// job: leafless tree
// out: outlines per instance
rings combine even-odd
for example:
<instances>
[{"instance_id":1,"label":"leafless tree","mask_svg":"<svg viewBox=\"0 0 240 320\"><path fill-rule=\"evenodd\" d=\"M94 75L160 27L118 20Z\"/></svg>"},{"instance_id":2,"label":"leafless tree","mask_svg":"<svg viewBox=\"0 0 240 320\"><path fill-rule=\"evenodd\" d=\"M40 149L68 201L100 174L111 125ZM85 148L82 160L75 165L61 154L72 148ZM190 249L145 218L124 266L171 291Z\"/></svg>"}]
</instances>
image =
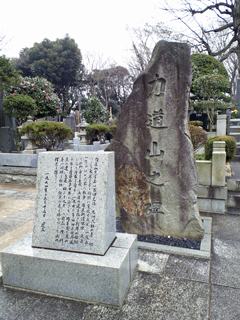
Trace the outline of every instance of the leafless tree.
<instances>
[{"instance_id":1,"label":"leafless tree","mask_svg":"<svg viewBox=\"0 0 240 320\"><path fill-rule=\"evenodd\" d=\"M1 52L6 44L7 44L6 40L6 36L1 33L3 32L0 32L0 54Z\"/></svg>"},{"instance_id":2,"label":"leafless tree","mask_svg":"<svg viewBox=\"0 0 240 320\"><path fill-rule=\"evenodd\" d=\"M94 72L94 70L100 70L104 69L109 68L112 63L113 63L110 58L104 58L104 56L103 55L96 52L87 52L84 56L83 61L85 70L86 94L89 98L94 96L95 94L96 96L96 86L95 88L97 78L93 76Z\"/></svg>"},{"instance_id":3,"label":"leafless tree","mask_svg":"<svg viewBox=\"0 0 240 320\"><path fill-rule=\"evenodd\" d=\"M105 107L107 111L111 106L115 115L120 109L129 95L132 87L132 82L130 78L128 70L122 66L118 66L115 62L108 59L104 59L103 55L93 52L95 53L88 53L85 58L84 62L86 67L85 70L85 77L86 89L85 93L88 98L96 96Z\"/></svg>"},{"instance_id":4,"label":"leafless tree","mask_svg":"<svg viewBox=\"0 0 240 320\"><path fill-rule=\"evenodd\" d=\"M163 9L172 14L176 20L181 21L185 27L196 40L196 45L204 51L205 51L210 55L216 57L221 61L226 60L231 54L236 54L238 62L238 69L240 65L240 0L195 0L179 0L179 7L173 8L170 1L165 1L165 7ZM225 30L226 40L221 47L216 48L214 42L210 42L209 39L214 37L216 40ZM209 27L208 19L219 19L221 22L212 27Z\"/></svg>"},{"instance_id":5,"label":"leafless tree","mask_svg":"<svg viewBox=\"0 0 240 320\"><path fill-rule=\"evenodd\" d=\"M129 72L134 80L140 73L144 71L151 57L152 52L155 45L158 41L163 40L169 41L188 42L193 46L194 39L187 37L182 33L174 30L162 23L159 22L152 25L146 23L143 28L135 28L128 30L131 36L132 40L132 45L131 52L127 61L128 68Z\"/></svg>"}]
</instances>

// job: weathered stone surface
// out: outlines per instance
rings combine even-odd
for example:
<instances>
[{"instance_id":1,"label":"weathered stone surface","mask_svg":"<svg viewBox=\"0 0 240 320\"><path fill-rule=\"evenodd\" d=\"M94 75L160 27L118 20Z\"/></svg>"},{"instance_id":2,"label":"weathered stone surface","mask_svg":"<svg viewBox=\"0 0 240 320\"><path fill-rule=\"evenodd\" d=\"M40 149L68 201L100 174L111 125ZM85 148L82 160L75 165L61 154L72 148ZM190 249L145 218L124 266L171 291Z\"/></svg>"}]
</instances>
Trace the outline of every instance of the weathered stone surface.
<instances>
[{"instance_id":1,"label":"weathered stone surface","mask_svg":"<svg viewBox=\"0 0 240 320\"><path fill-rule=\"evenodd\" d=\"M107 150L115 151L116 165L116 193L124 230L131 233L169 235L176 237L202 238L204 230L199 214L197 204L197 170L192 145L189 134L187 117L189 92L191 84L191 73L190 50L188 45L180 43L169 43L161 40L156 46L153 52L152 57L144 73L139 76L134 84L133 91L123 108L117 122L117 131L113 141Z\"/></svg>"},{"instance_id":2,"label":"weathered stone surface","mask_svg":"<svg viewBox=\"0 0 240 320\"><path fill-rule=\"evenodd\" d=\"M115 205L114 152L44 152L39 155L36 206L36 211L34 219L33 246L53 249L100 254L104 255L116 236L116 225L115 220L116 216Z\"/></svg>"}]
</instances>

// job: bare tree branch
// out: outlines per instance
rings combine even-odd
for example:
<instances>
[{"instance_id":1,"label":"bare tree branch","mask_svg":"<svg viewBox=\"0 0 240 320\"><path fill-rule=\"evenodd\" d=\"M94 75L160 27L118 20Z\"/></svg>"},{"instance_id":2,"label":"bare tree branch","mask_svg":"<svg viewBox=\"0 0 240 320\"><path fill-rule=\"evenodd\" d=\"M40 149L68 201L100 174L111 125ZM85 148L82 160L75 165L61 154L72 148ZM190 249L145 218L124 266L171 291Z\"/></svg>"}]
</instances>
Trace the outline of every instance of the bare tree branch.
<instances>
[{"instance_id":1,"label":"bare tree branch","mask_svg":"<svg viewBox=\"0 0 240 320\"><path fill-rule=\"evenodd\" d=\"M218 28L209 30L204 30L205 34L206 33L214 32L217 33L221 31L225 30L234 26L232 21L231 23L229 23Z\"/></svg>"},{"instance_id":2,"label":"bare tree branch","mask_svg":"<svg viewBox=\"0 0 240 320\"><path fill-rule=\"evenodd\" d=\"M218 10L220 14L231 14L231 12L226 9L225 10L225 11L220 10L220 6L221 8L222 6L230 9L233 10L234 6L232 5L230 5L226 3L220 2L221 3L217 3L213 5L210 5L206 7L202 10L197 10L191 9L189 10L192 15L198 14L202 14L209 10L213 10L214 9Z\"/></svg>"}]
</instances>

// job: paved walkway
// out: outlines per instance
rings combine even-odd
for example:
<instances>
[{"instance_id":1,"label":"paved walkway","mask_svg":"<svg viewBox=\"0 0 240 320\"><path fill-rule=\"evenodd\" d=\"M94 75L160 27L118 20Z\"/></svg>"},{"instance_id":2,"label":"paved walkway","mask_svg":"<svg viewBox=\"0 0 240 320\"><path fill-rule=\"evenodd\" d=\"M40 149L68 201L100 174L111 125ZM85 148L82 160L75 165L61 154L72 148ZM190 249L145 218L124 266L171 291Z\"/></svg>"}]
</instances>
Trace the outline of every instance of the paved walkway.
<instances>
[{"instance_id":1,"label":"paved walkway","mask_svg":"<svg viewBox=\"0 0 240 320\"><path fill-rule=\"evenodd\" d=\"M145 320L159 320L163 319L176 320L196 320L201 319L221 320L240 319L240 215L227 215L213 214L212 247L212 257L211 261L188 258L150 251L139 250L139 267L122 308L115 308L77 301L43 295L5 288L0 283L0 320L7 320L44 320L70 320L74 319L95 320L101 319L106 320L130 319ZM0 184L0 251L7 246L32 230L32 223L34 207L35 189L31 187L7 185Z\"/></svg>"}]
</instances>

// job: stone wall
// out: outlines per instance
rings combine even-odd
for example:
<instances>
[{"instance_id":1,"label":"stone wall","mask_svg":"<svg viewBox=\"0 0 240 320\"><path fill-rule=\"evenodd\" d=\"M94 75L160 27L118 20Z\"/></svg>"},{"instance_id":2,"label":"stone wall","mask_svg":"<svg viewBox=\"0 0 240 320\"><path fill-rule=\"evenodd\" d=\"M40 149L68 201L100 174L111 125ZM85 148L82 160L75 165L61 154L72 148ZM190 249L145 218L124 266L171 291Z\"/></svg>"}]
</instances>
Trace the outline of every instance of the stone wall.
<instances>
[{"instance_id":1,"label":"stone wall","mask_svg":"<svg viewBox=\"0 0 240 320\"><path fill-rule=\"evenodd\" d=\"M0 183L11 183L27 185L35 185L37 180L37 168L20 167L6 166L0 166Z\"/></svg>"}]
</instances>

